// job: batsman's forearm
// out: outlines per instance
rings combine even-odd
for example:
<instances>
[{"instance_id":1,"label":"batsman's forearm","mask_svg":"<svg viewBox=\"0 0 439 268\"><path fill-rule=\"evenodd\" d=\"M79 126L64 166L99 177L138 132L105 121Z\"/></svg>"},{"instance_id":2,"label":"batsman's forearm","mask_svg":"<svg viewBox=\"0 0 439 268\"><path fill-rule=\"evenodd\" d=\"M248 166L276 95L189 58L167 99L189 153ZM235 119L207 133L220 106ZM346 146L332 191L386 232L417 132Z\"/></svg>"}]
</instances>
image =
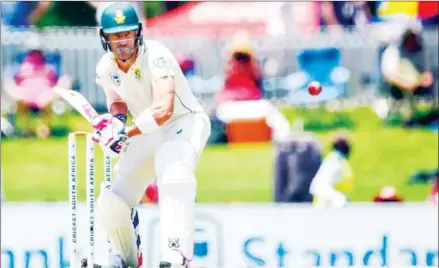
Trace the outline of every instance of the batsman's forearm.
<instances>
[{"instance_id":1,"label":"batsman's forearm","mask_svg":"<svg viewBox=\"0 0 439 268\"><path fill-rule=\"evenodd\" d=\"M123 114L123 115L127 115L128 113L128 108L126 103L124 102L113 102L110 106L109 111L112 115Z\"/></svg>"},{"instance_id":2,"label":"batsman's forearm","mask_svg":"<svg viewBox=\"0 0 439 268\"><path fill-rule=\"evenodd\" d=\"M140 130L136 125L132 124L133 125L126 126L125 128L125 132L129 138L130 137L136 136L141 134L141 131Z\"/></svg>"},{"instance_id":3,"label":"batsman's forearm","mask_svg":"<svg viewBox=\"0 0 439 268\"><path fill-rule=\"evenodd\" d=\"M130 129L130 133L137 133L139 132L143 134L148 134L155 131L160 128L161 125L165 124L168 119L172 116L173 112L173 105L166 105L166 102L153 102L153 104L142 112L138 117L134 119L134 126Z\"/></svg>"},{"instance_id":4,"label":"batsman's forearm","mask_svg":"<svg viewBox=\"0 0 439 268\"><path fill-rule=\"evenodd\" d=\"M168 119L172 116L174 108L173 106L173 95L171 95L172 98L168 98L164 97L160 99L155 101L151 106L146 109L134 120L134 124L130 125L125 128L125 133L130 137L137 136L135 135L150 133L158 129L161 125L165 124Z\"/></svg>"}]
</instances>

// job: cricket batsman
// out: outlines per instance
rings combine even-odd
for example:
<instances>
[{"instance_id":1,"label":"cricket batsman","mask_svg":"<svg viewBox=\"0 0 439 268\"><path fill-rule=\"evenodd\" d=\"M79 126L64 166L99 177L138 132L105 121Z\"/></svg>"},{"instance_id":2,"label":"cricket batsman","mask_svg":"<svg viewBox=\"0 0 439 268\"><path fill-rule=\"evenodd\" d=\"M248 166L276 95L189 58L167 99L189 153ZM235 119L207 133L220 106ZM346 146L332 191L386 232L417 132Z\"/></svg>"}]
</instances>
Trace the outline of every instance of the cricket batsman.
<instances>
[{"instance_id":1,"label":"cricket batsman","mask_svg":"<svg viewBox=\"0 0 439 268\"><path fill-rule=\"evenodd\" d=\"M131 217L131 209L138 205L148 184L156 177L159 191L159 199L161 234L160 248L161 252L160 268L188 267L193 254L193 237L196 190L195 168L209 136L211 128L209 118L192 92L175 58L167 48L157 41L144 41L141 24L135 10L127 3L114 3L105 8L101 18L100 39L103 47L107 52L101 59L96 68L96 82L100 84L106 95L109 113L101 115L92 123L95 130L94 139L106 153L119 158L114 169L114 180L110 191L102 186L100 195L97 201L96 213L111 242L115 254L110 267L139 267L137 240ZM128 110L133 118L132 124L126 124Z\"/></svg>"}]
</instances>

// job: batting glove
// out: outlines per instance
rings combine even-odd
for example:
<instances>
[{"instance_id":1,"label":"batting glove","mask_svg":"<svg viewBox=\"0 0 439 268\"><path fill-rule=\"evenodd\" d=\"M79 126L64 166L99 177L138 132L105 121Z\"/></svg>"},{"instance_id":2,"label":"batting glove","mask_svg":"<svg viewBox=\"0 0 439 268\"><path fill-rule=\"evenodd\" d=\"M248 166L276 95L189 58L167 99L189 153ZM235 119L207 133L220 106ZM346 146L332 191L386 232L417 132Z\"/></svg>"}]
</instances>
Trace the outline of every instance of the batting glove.
<instances>
[{"instance_id":1,"label":"batting glove","mask_svg":"<svg viewBox=\"0 0 439 268\"><path fill-rule=\"evenodd\" d=\"M94 141L98 143L101 147L105 154L113 158L117 157L124 148L125 144L125 142L128 138L127 134L125 133L123 129L116 135L112 135L114 134L109 131L111 129L107 129L107 131L99 132L101 131L96 131L93 135L92 137Z\"/></svg>"},{"instance_id":2,"label":"batting glove","mask_svg":"<svg viewBox=\"0 0 439 268\"><path fill-rule=\"evenodd\" d=\"M111 128L113 130L111 130L114 134L115 135L121 131L125 126L126 120L127 120L127 116L123 114L118 114L113 116L113 115L109 113L105 113L107 114L100 115L94 119L93 120L92 125L96 130L101 132L108 131L107 128Z\"/></svg>"}]
</instances>

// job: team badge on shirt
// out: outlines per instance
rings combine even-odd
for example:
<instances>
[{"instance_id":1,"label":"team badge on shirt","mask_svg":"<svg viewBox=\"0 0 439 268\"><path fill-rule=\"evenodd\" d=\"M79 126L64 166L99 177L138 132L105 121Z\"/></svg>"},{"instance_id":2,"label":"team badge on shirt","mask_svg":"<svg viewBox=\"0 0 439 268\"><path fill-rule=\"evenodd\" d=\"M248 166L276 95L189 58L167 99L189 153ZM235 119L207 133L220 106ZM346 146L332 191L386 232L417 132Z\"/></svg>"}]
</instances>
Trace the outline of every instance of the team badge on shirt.
<instances>
[{"instance_id":1,"label":"team badge on shirt","mask_svg":"<svg viewBox=\"0 0 439 268\"><path fill-rule=\"evenodd\" d=\"M141 78L141 73L140 68L137 68L134 70L135 76L137 79Z\"/></svg>"},{"instance_id":2,"label":"team badge on shirt","mask_svg":"<svg viewBox=\"0 0 439 268\"><path fill-rule=\"evenodd\" d=\"M121 82L120 77L116 71L112 71L114 72L110 72L109 75L111 80L116 86L120 86Z\"/></svg>"},{"instance_id":3,"label":"team badge on shirt","mask_svg":"<svg viewBox=\"0 0 439 268\"><path fill-rule=\"evenodd\" d=\"M154 60L153 61L154 65L159 68L164 68L166 65L166 60L162 57L160 57Z\"/></svg>"}]
</instances>

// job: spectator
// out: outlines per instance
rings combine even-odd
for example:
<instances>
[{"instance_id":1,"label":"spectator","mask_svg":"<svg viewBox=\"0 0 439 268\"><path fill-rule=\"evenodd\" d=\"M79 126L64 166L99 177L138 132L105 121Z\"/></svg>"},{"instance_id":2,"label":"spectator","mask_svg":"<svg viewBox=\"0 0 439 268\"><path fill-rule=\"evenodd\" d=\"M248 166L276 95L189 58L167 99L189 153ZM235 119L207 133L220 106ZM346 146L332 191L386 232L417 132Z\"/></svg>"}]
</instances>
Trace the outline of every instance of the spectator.
<instances>
[{"instance_id":1,"label":"spectator","mask_svg":"<svg viewBox=\"0 0 439 268\"><path fill-rule=\"evenodd\" d=\"M314 204L317 206L324 206L341 207L345 206L348 201L347 194L353 190L353 180L352 171L347 160L349 158L351 151L351 147L347 137L339 136L334 141L332 145L332 150L325 158L316 175L313 180L309 189L314 198Z\"/></svg>"},{"instance_id":2,"label":"spectator","mask_svg":"<svg viewBox=\"0 0 439 268\"><path fill-rule=\"evenodd\" d=\"M18 114L24 116L27 122L30 114L39 114L38 122L36 129L36 134L41 137L45 138L49 136L50 132L49 125L49 120L51 113L51 109L50 105L57 96L52 89L55 85L60 85L64 87L71 88L72 85L71 78L60 73L60 58L58 54L50 54L50 57L40 49L32 49L23 55L17 54L16 65L12 67L10 78L6 79L4 85L5 90L8 94L16 103ZM31 124L26 124L24 131L24 135L32 135Z\"/></svg>"},{"instance_id":3,"label":"spectator","mask_svg":"<svg viewBox=\"0 0 439 268\"><path fill-rule=\"evenodd\" d=\"M226 101L235 101L258 100L262 98L262 93L261 89L262 85L262 78L259 64L254 57L251 43L249 35L245 32L238 32L235 36L231 45L230 46L230 58L228 59L227 68L225 74L225 84L223 89L218 93L217 98L218 102L222 103Z\"/></svg>"},{"instance_id":4,"label":"spectator","mask_svg":"<svg viewBox=\"0 0 439 268\"><path fill-rule=\"evenodd\" d=\"M418 2L419 6L418 7L418 12L420 16L418 16L422 18L422 25L427 29L437 29L439 25L439 2L437 1L430 1L432 2L426 1Z\"/></svg>"},{"instance_id":5,"label":"spectator","mask_svg":"<svg viewBox=\"0 0 439 268\"><path fill-rule=\"evenodd\" d=\"M9 2L5 2L1 2L2 14L2 22L7 26L14 28L25 28L34 25L39 27L58 26L95 26L96 24L94 19L95 9L90 3L79 1L74 1L70 2L66 1L57 2L39 1Z\"/></svg>"},{"instance_id":6,"label":"spectator","mask_svg":"<svg viewBox=\"0 0 439 268\"><path fill-rule=\"evenodd\" d=\"M186 56L182 54L177 54L176 57L180 67L183 73L186 77L195 75L195 62L193 58L191 57Z\"/></svg>"},{"instance_id":7,"label":"spectator","mask_svg":"<svg viewBox=\"0 0 439 268\"><path fill-rule=\"evenodd\" d=\"M381 62L381 70L383 77L382 86L383 90L389 92L392 98L396 100L402 100L406 96L410 96L410 100L412 111L414 110L413 103L413 96L433 96L433 77L430 65L429 54L423 40L421 33L421 25L415 21L410 21L407 24L401 36L399 43L390 44L383 52Z\"/></svg>"},{"instance_id":8,"label":"spectator","mask_svg":"<svg viewBox=\"0 0 439 268\"><path fill-rule=\"evenodd\" d=\"M313 197L309 192L310 185L321 164L322 160L321 146L316 137L310 133L305 133L295 134L291 133L287 139L281 137L276 143L275 172L275 202L302 203L312 203Z\"/></svg>"},{"instance_id":9,"label":"spectator","mask_svg":"<svg viewBox=\"0 0 439 268\"><path fill-rule=\"evenodd\" d=\"M182 53L177 53L175 56L182 72L186 78L193 92L197 97L202 98L202 94L209 91L210 85L207 80L205 80L200 76L196 73L195 66L195 60L191 56L187 56Z\"/></svg>"},{"instance_id":10,"label":"spectator","mask_svg":"<svg viewBox=\"0 0 439 268\"><path fill-rule=\"evenodd\" d=\"M426 26L426 28L437 28L438 24L438 15L439 1L376 1L375 4L376 10L377 20L382 21L391 21L417 19L421 21L423 26Z\"/></svg>"},{"instance_id":11,"label":"spectator","mask_svg":"<svg viewBox=\"0 0 439 268\"><path fill-rule=\"evenodd\" d=\"M2 1L1 4L2 20L2 24L9 27L14 28L26 28L30 26L35 24L42 16L45 12L50 4L50 2L24 1L18 1L8 2Z\"/></svg>"},{"instance_id":12,"label":"spectator","mask_svg":"<svg viewBox=\"0 0 439 268\"><path fill-rule=\"evenodd\" d=\"M344 28L347 29L351 29L355 26L359 27L363 26L371 21L371 13L369 7L365 1L325 1L320 3L320 23L324 30L327 26L330 31L340 31Z\"/></svg>"}]
</instances>

